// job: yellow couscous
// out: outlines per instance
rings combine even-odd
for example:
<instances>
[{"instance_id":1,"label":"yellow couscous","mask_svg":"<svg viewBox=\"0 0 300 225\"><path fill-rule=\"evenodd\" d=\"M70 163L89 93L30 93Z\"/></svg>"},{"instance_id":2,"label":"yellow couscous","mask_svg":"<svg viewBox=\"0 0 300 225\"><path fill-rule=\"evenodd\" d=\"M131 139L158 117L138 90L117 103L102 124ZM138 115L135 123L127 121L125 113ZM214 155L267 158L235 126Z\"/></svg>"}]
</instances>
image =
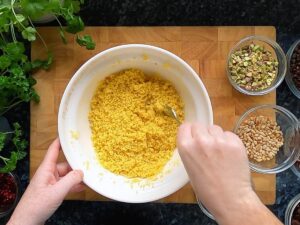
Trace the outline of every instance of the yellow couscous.
<instances>
[{"instance_id":1,"label":"yellow couscous","mask_svg":"<svg viewBox=\"0 0 300 225\"><path fill-rule=\"evenodd\" d=\"M90 125L92 132L92 141L97 154L98 159L102 166L111 172L131 178L152 178L160 173L173 154L176 144L176 135L178 127L177 121L166 115L163 110L163 105L168 105L174 108L182 121L184 117L183 104L181 98L171 83L160 78L158 76L146 75L141 70L135 69L129 69L109 76L100 83L92 99L90 108L89 117Z\"/></svg>"}]
</instances>

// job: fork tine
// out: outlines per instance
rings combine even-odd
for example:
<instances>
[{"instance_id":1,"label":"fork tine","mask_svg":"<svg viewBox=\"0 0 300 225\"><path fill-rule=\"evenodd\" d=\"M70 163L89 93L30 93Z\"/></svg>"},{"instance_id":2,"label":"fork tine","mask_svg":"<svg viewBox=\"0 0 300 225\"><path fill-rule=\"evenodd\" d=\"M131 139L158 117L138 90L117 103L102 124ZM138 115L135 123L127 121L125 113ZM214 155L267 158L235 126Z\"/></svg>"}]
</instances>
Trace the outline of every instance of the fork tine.
<instances>
[{"instance_id":1,"label":"fork tine","mask_svg":"<svg viewBox=\"0 0 300 225\"><path fill-rule=\"evenodd\" d=\"M168 105L165 105L165 113L166 113L171 117L175 119L179 126L181 124L180 120L179 120L176 112L173 108Z\"/></svg>"}]
</instances>

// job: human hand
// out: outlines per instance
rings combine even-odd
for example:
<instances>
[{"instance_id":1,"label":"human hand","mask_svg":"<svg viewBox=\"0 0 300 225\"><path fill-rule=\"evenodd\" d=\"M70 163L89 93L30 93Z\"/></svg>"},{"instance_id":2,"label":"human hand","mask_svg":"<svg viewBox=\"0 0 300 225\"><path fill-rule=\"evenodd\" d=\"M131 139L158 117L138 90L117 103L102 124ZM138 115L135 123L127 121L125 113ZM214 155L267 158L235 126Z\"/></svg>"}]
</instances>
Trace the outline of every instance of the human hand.
<instances>
[{"instance_id":1,"label":"human hand","mask_svg":"<svg viewBox=\"0 0 300 225\"><path fill-rule=\"evenodd\" d=\"M43 161L37 170L28 187L21 199L12 216L8 223L10 225L19 225L23 224L30 225L35 225L44 224L47 219L52 215L61 204L65 196L70 192L78 192L84 190L84 185L81 183L83 179L83 173L78 170L72 170L67 163L57 163L60 147L59 139L56 139L50 146Z\"/></svg>"},{"instance_id":2,"label":"human hand","mask_svg":"<svg viewBox=\"0 0 300 225\"><path fill-rule=\"evenodd\" d=\"M261 207L262 204L254 192L251 185L250 172L245 148L241 140L234 134L228 131L224 132L219 126L211 126L207 127L199 123L193 124L186 123L180 126L177 139L177 144L180 155L190 178L193 187L197 197L214 216L220 224L235 224L232 220L236 214L237 219L236 224L240 224L243 218L243 213L249 213L240 211L247 207L246 212L249 208L256 207ZM231 217L230 221L227 216Z\"/></svg>"}]
</instances>

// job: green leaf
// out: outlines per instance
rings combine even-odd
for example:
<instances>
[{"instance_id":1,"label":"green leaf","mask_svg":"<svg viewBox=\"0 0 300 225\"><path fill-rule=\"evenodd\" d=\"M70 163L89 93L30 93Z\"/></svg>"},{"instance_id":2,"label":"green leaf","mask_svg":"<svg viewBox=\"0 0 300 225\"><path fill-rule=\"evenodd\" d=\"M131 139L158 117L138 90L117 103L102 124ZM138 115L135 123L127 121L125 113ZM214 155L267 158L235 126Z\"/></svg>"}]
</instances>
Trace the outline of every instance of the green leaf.
<instances>
[{"instance_id":1,"label":"green leaf","mask_svg":"<svg viewBox=\"0 0 300 225\"><path fill-rule=\"evenodd\" d=\"M11 10L11 4L10 6L9 2L1 1L0 4L1 2L0 7L0 12L9 11Z\"/></svg>"},{"instance_id":2,"label":"green leaf","mask_svg":"<svg viewBox=\"0 0 300 225\"><path fill-rule=\"evenodd\" d=\"M11 62L10 58L6 55L2 55L1 57L0 55L0 70L4 70L8 68L11 64Z\"/></svg>"},{"instance_id":3,"label":"green leaf","mask_svg":"<svg viewBox=\"0 0 300 225\"><path fill-rule=\"evenodd\" d=\"M61 1L59 0L49 0L48 5L48 9L55 13L58 12L59 12L61 5Z\"/></svg>"},{"instance_id":4,"label":"green leaf","mask_svg":"<svg viewBox=\"0 0 300 225\"><path fill-rule=\"evenodd\" d=\"M37 82L32 76L29 76L28 78L30 86L34 86Z\"/></svg>"},{"instance_id":5,"label":"green leaf","mask_svg":"<svg viewBox=\"0 0 300 225\"><path fill-rule=\"evenodd\" d=\"M40 97L36 92L32 92L31 98L34 102L39 103L40 101Z\"/></svg>"},{"instance_id":6,"label":"green leaf","mask_svg":"<svg viewBox=\"0 0 300 225\"><path fill-rule=\"evenodd\" d=\"M10 6L3 5L3 7L0 2L0 31L3 32L8 32L9 30L10 25L11 21L11 10Z\"/></svg>"},{"instance_id":7,"label":"green leaf","mask_svg":"<svg viewBox=\"0 0 300 225\"><path fill-rule=\"evenodd\" d=\"M22 67L18 65L14 65L11 69L10 67L9 73L10 71L11 73L16 80L18 77L26 78L24 76L24 72L22 68L20 68Z\"/></svg>"},{"instance_id":8,"label":"green leaf","mask_svg":"<svg viewBox=\"0 0 300 225\"><path fill-rule=\"evenodd\" d=\"M68 19L67 20L67 26L66 30L67 32L75 34L81 31L83 31L84 27L84 24L81 18L76 16L77 17L75 17Z\"/></svg>"},{"instance_id":9,"label":"green leaf","mask_svg":"<svg viewBox=\"0 0 300 225\"><path fill-rule=\"evenodd\" d=\"M12 43L8 43L4 48L4 52L8 55L14 58L15 59L20 59L23 55L24 51L25 53L25 48L23 43L19 42L10 42Z\"/></svg>"},{"instance_id":10,"label":"green leaf","mask_svg":"<svg viewBox=\"0 0 300 225\"><path fill-rule=\"evenodd\" d=\"M42 60L38 59L33 61L32 64L32 69L35 69L42 68L46 70L48 70L53 61L53 56L50 51L49 53L48 51L48 56L47 60Z\"/></svg>"},{"instance_id":11,"label":"green leaf","mask_svg":"<svg viewBox=\"0 0 300 225\"><path fill-rule=\"evenodd\" d=\"M26 61L28 62L24 62L23 67L22 65L24 72L25 74L26 72L26 74L32 70L32 65L30 61Z\"/></svg>"},{"instance_id":12,"label":"green leaf","mask_svg":"<svg viewBox=\"0 0 300 225\"><path fill-rule=\"evenodd\" d=\"M82 4L78 1L75 1L73 0L72 3L74 13L78 13L80 10L80 4Z\"/></svg>"},{"instance_id":13,"label":"green leaf","mask_svg":"<svg viewBox=\"0 0 300 225\"><path fill-rule=\"evenodd\" d=\"M15 151L11 152L10 158L6 161L5 160L6 165L1 168L0 169L0 173L5 173L13 171L16 167L17 162L18 160L18 156L17 152L13 152Z\"/></svg>"},{"instance_id":14,"label":"green leaf","mask_svg":"<svg viewBox=\"0 0 300 225\"><path fill-rule=\"evenodd\" d=\"M7 135L1 132L0 135L0 153L2 151L5 145L6 136Z\"/></svg>"},{"instance_id":15,"label":"green leaf","mask_svg":"<svg viewBox=\"0 0 300 225\"><path fill-rule=\"evenodd\" d=\"M22 32L22 34L23 38L29 41L33 41L36 40L36 34L37 32L35 28L31 27L26 27Z\"/></svg>"},{"instance_id":16,"label":"green leaf","mask_svg":"<svg viewBox=\"0 0 300 225\"><path fill-rule=\"evenodd\" d=\"M18 151L17 154L17 159L20 160L24 158L27 154L25 151ZM24 139L23 141L25 145L25 149L27 145L27 143Z\"/></svg>"},{"instance_id":17,"label":"green leaf","mask_svg":"<svg viewBox=\"0 0 300 225\"><path fill-rule=\"evenodd\" d=\"M44 67L44 66L46 62L45 60L35 59L37 60L35 60L31 63L32 67L32 69L36 69Z\"/></svg>"},{"instance_id":18,"label":"green leaf","mask_svg":"<svg viewBox=\"0 0 300 225\"><path fill-rule=\"evenodd\" d=\"M3 32L8 32L10 27L10 20L7 16L6 18L5 15L0 15L0 31Z\"/></svg>"},{"instance_id":19,"label":"green leaf","mask_svg":"<svg viewBox=\"0 0 300 225\"><path fill-rule=\"evenodd\" d=\"M48 67L52 64L53 60L53 55L49 50L48 54L47 63Z\"/></svg>"},{"instance_id":20,"label":"green leaf","mask_svg":"<svg viewBox=\"0 0 300 225\"><path fill-rule=\"evenodd\" d=\"M31 18L35 20L38 19L46 13L48 12L44 9L46 9L48 2L44 0L22 0L20 1L21 5L21 8L23 13Z\"/></svg>"},{"instance_id":21,"label":"green leaf","mask_svg":"<svg viewBox=\"0 0 300 225\"><path fill-rule=\"evenodd\" d=\"M61 29L59 30L61 38L64 44L67 44L67 41L65 37L64 31Z\"/></svg>"},{"instance_id":22,"label":"green leaf","mask_svg":"<svg viewBox=\"0 0 300 225\"><path fill-rule=\"evenodd\" d=\"M22 135L21 127L19 123L18 124L17 122L13 124L14 130L15 135L19 137L20 136Z\"/></svg>"},{"instance_id":23,"label":"green leaf","mask_svg":"<svg viewBox=\"0 0 300 225\"><path fill-rule=\"evenodd\" d=\"M85 46L87 48L85 49L91 50L95 49L95 44L92 39L89 35L85 35L82 37L81 38L78 34L76 38L77 43L81 46Z\"/></svg>"},{"instance_id":24,"label":"green leaf","mask_svg":"<svg viewBox=\"0 0 300 225\"><path fill-rule=\"evenodd\" d=\"M26 18L21 14L16 14L14 20L15 18L15 23L18 23L16 22L20 23L24 22Z\"/></svg>"}]
</instances>

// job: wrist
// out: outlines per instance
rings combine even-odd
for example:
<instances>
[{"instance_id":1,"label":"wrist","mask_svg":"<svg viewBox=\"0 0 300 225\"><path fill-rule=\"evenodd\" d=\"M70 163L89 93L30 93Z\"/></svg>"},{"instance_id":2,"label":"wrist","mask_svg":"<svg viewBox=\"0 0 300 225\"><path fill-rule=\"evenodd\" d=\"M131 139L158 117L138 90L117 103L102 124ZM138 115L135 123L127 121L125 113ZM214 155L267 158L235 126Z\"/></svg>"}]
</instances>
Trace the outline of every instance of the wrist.
<instances>
[{"instance_id":1,"label":"wrist","mask_svg":"<svg viewBox=\"0 0 300 225\"><path fill-rule=\"evenodd\" d=\"M17 208L16 209L13 213L11 217L6 225L42 225L45 223L38 222L34 220L35 216L31 214L25 214L21 212L19 212Z\"/></svg>"},{"instance_id":2,"label":"wrist","mask_svg":"<svg viewBox=\"0 0 300 225\"><path fill-rule=\"evenodd\" d=\"M30 221L22 221L14 218L10 218L6 225L42 225L45 223L34 223Z\"/></svg>"},{"instance_id":3,"label":"wrist","mask_svg":"<svg viewBox=\"0 0 300 225\"><path fill-rule=\"evenodd\" d=\"M216 215L215 215L217 222L221 225L239 225L242 221L247 220L248 216L252 216L265 210L265 207L258 197L254 191L249 191L248 193L238 199L235 199L227 205L222 206L225 208Z\"/></svg>"}]
</instances>

